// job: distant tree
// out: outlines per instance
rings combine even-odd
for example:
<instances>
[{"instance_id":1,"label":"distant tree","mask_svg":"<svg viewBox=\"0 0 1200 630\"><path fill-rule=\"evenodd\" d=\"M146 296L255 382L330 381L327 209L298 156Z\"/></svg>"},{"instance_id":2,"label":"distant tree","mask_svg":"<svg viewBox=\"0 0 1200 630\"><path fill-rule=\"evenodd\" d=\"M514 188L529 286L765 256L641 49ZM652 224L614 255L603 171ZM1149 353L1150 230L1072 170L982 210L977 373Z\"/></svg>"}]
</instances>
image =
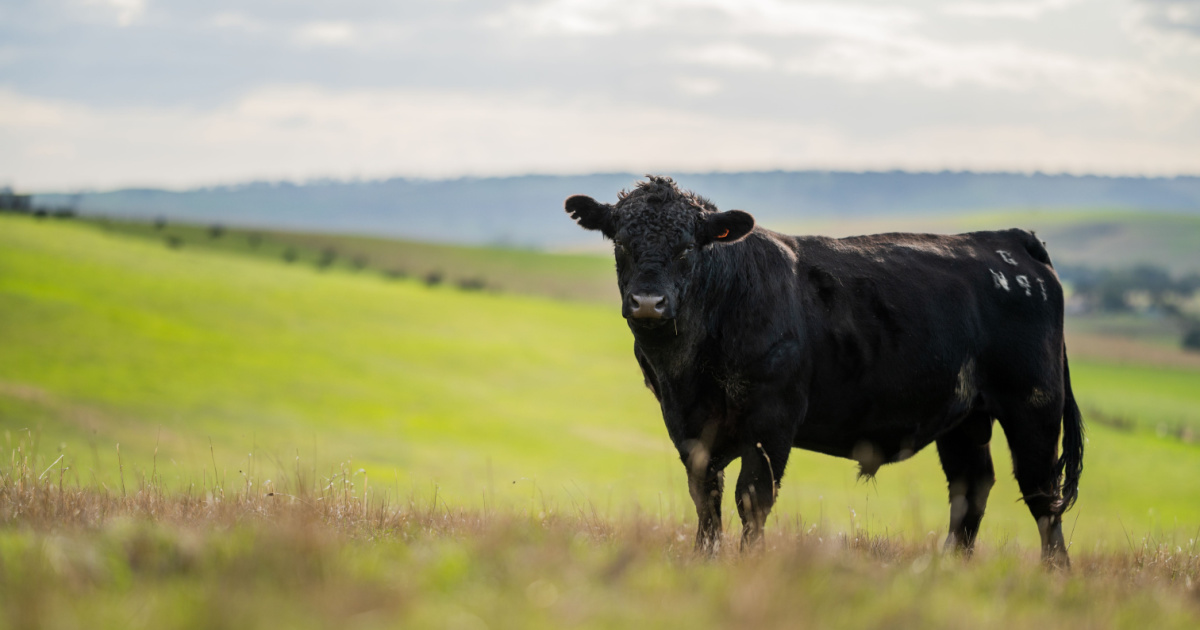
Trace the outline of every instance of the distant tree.
<instances>
[{"instance_id":1,"label":"distant tree","mask_svg":"<svg viewBox=\"0 0 1200 630\"><path fill-rule=\"evenodd\" d=\"M425 284L432 287L440 284L443 280L443 276L442 272L436 270L428 273L424 276L424 280Z\"/></svg>"},{"instance_id":2,"label":"distant tree","mask_svg":"<svg viewBox=\"0 0 1200 630\"><path fill-rule=\"evenodd\" d=\"M287 247L282 253L283 260L287 263L291 263L295 262L298 258L298 254L296 250L291 247Z\"/></svg>"},{"instance_id":3,"label":"distant tree","mask_svg":"<svg viewBox=\"0 0 1200 630\"><path fill-rule=\"evenodd\" d=\"M183 245L183 239L176 235L168 235L165 239L166 245L171 249L180 249Z\"/></svg>"},{"instance_id":4,"label":"distant tree","mask_svg":"<svg viewBox=\"0 0 1200 630\"><path fill-rule=\"evenodd\" d=\"M360 271L365 268L366 268L369 262L369 258L363 255L355 255L351 260L351 265L355 270Z\"/></svg>"},{"instance_id":5,"label":"distant tree","mask_svg":"<svg viewBox=\"0 0 1200 630\"><path fill-rule=\"evenodd\" d=\"M1098 308L1103 311L1119 313L1131 311L1131 307L1128 300L1128 287L1119 282L1113 281L1111 278L1102 282L1096 289L1096 299Z\"/></svg>"},{"instance_id":6,"label":"distant tree","mask_svg":"<svg viewBox=\"0 0 1200 630\"><path fill-rule=\"evenodd\" d=\"M1183 295L1188 296L1194 295L1198 291L1200 291L1200 273L1193 272L1182 277L1175 283L1175 287L1176 291Z\"/></svg>"},{"instance_id":7,"label":"distant tree","mask_svg":"<svg viewBox=\"0 0 1200 630\"><path fill-rule=\"evenodd\" d=\"M1140 265L1123 269L1094 269L1064 265L1059 267L1060 277L1070 284L1074 292L1082 297L1095 309L1108 312L1127 312L1133 309L1130 299L1133 294L1148 295L1150 307L1171 315L1178 310L1178 297L1189 298L1200 286L1200 276L1193 274L1175 282L1165 268L1149 265Z\"/></svg>"},{"instance_id":8,"label":"distant tree","mask_svg":"<svg viewBox=\"0 0 1200 630\"><path fill-rule=\"evenodd\" d=\"M257 232L252 232L247 235L247 241L249 245L253 248L258 248L261 243L263 239L262 235Z\"/></svg>"},{"instance_id":9,"label":"distant tree","mask_svg":"<svg viewBox=\"0 0 1200 630\"><path fill-rule=\"evenodd\" d=\"M214 224L209 227L208 231L210 239L220 239L224 232L224 227L219 224Z\"/></svg>"},{"instance_id":10,"label":"distant tree","mask_svg":"<svg viewBox=\"0 0 1200 630\"><path fill-rule=\"evenodd\" d=\"M326 247L321 252L316 263L318 269L324 270L332 265L335 261L337 257L337 251L331 247Z\"/></svg>"},{"instance_id":11,"label":"distant tree","mask_svg":"<svg viewBox=\"0 0 1200 630\"><path fill-rule=\"evenodd\" d=\"M1186 350L1200 352L1200 322L1193 322L1188 330L1184 334L1181 345Z\"/></svg>"},{"instance_id":12,"label":"distant tree","mask_svg":"<svg viewBox=\"0 0 1200 630\"><path fill-rule=\"evenodd\" d=\"M162 231L167 225L167 220L162 216L157 216L153 223L155 231Z\"/></svg>"},{"instance_id":13,"label":"distant tree","mask_svg":"<svg viewBox=\"0 0 1200 630\"><path fill-rule=\"evenodd\" d=\"M1125 280L1128 290L1132 291L1137 290L1144 291L1150 294L1151 302L1156 306L1162 304L1164 297L1174 289L1175 285L1166 269L1150 265L1139 265L1130 269Z\"/></svg>"},{"instance_id":14,"label":"distant tree","mask_svg":"<svg viewBox=\"0 0 1200 630\"><path fill-rule=\"evenodd\" d=\"M473 277L475 278L467 278L459 279L456 284L461 289L471 291L477 291L486 289L486 282L483 278Z\"/></svg>"}]
</instances>

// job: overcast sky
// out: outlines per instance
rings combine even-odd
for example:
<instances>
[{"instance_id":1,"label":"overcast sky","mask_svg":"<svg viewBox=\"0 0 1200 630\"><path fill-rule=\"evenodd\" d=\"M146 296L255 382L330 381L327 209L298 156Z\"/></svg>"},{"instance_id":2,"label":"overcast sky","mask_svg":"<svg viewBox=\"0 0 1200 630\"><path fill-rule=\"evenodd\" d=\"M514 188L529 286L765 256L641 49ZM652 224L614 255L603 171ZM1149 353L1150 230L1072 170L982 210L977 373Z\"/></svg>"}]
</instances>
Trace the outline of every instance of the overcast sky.
<instances>
[{"instance_id":1,"label":"overcast sky","mask_svg":"<svg viewBox=\"0 0 1200 630\"><path fill-rule=\"evenodd\" d=\"M0 0L0 184L41 191L138 185L180 187L265 179L337 178L771 169L969 169L1121 174L1200 174L1200 0L813 2L785 0L405 0L401 2L261 0Z\"/></svg>"}]
</instances>

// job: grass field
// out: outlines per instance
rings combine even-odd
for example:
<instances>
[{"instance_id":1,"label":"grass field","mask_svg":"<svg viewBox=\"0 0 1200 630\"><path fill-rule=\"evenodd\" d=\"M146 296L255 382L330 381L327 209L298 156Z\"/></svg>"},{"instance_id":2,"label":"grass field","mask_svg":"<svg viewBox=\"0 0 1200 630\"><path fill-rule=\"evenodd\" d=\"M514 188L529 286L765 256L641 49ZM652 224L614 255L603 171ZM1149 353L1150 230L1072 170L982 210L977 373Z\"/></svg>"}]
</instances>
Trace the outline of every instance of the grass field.
<instances>
[{"instance_id":1,"label":"grass field","mask_svg":"<svg viewBox=\"0 0 1200 630\"><path fill-rule=\"evenodd\" d=\"M177 223L157 225L140 221L94 218L86 221L107 231L151 240L181 248L197 248L240 254L273 261L291 260L289 264L306 267L327 265L327 269L420 280L435 276L447 284L475 283L488 290L584 301L612 301L617 299L612 262L594 255L563 253L543 253L518 249L469 247L359 236L231 228L222 228L216 237L212 227Z\"/></svg>"},{"instance_id":2,"label":"grass field","mask_svg":"<svg viewBox=\"0 0 1200 630\"><path fill-rule=\"evenodd\" d=\"M713 560L692 555L688 523L636 514L617 519L542 510L444 508L432 503L389 504L369 499L369 493L289 478L273 494L248 486L226 493L164 492L151 482L126 495L59 485L17 455L0 470L0 627L27 628L393 628L831 628L1193 628L1200 617L1200 552L1195 543L1137 541L1130 549L1113 552L1077 551L1071 573L1045 571L1033 556L1010 547L982 550L969 560L939 553L934 537L912 539L858 528L839 532L784 523L767 533L763 551L742 555L727 547Z\"/></svg>"},{"instance_id":3,"label":"grass field","mask_svg":"<svg viewBox=\"0 0 1200 630\"><path fill-rule=\"evenodd\" d=\"M243 561L272 563L270 509L249 504L250 515L205 512L198 522L245 524L213 531L153 513L144 527L155 555L198 540L218 558L195 572L159 583L128 554L111 561L128 576L75 588L70 569L53 569L55 544L104 556L129 546L123 513L141 523L136 497L156 496L168 505L276 491L302 474L318 492L335 488L440 514L493 515L465 529L433 524L345 530L335 523L299 529L300 562L320 565L321 584L359 584L368 595L402 571L416 571L415 593L435 593L402 615L454 616L443 604L470 601L485 609L489 625L505 615L505 597L526 595L511 618L548 626L571 625L541 610L530 564L546 553L547 575L564 596L572 579L596 591L592 616L614 626L640 617L668 620L674 607L718 625L739 625L738 582L759 584L775 613L811 609L815 627L837 619L821 588L859 599L885 592L885 603L849 620L855 625L919 625L925 620L952 627L987 610L985 627L1059 619L1056 607L1066 607L1080 626L1122 627L1153 619L1168 625L1194 620L1195 539L1200 528L1200 447L1161 427L1200 427L1200 372L1185 363L1167 367L1073 352L1072 373L1082 406L1114 422L1091 423L1080 502L1066 520L1075 558L1094 558L1095 572L1066 580L1038 574L1031 552L1038 535L1009 474L1003 439L993 440L999 478L980 536L980 560L966 569L952 560L925 580L910 577L943 537L947 515L944 479L932 449L881 471L876 482L858 482L852 462L796 451L769 527L777 533L764 578L747 559L700 566L686 555L694 517L679 463L632 357L628 332L612 305L458 289L344 269L325 270L198 247L169 248L158 241L100 230L86 224L0 217L0 429L15 463L78 494L78 501L117 502L90 522L63 530L5 508L1 571L25 571L49 562L50 596L94 601L96 614L121 616L136 604L132 583L149 587L147 620L174 598L198 608L227 592L221 581ZM897 550L876 556L826 542L868 531ZM637 579L591 584L619 560L632 535ZM1133 577L1164 550L1183 568ZM266 607L286 606L286 596L256 582ZM1000 586L1014 594L1011 607L985 603ZM488 591L508 571L521 591ZM21 486L9 472L0 499L9 502ZM912 601L936 601L936 617L922 617ZM42 488L42 508L67 496ZM461 617L462 627L479 627L479 609ZM627 618L604 602L626 602L635 607ZM1116 608L1087 607L1109 594ZM245 620L267 612L245 603ZM197 595L186 592L197 579L206 586ZM458 577L437 584L443 569ZM122 592L109 609L101 600ZM703 594L727 597L713 605Z\"/></svg>"},{"instance_id":4,"label":"grass field","mask_svg":"<svg viewBox=\"0 0 1200 630\"><path fill-rule=\"evenodd\" d=\"M106 234L83 225L4 219L0 267L0 406L5 430L36 429L44 458L54 459L60 445L79 480L114 483L118 442L128 471L149 469L156 448L158 471L176 483L235 483L239 472L284 467L298 455L330 465L349 461L373 482L404 495L437 493L456 504L553 502L564 509L585 506L613 514L636 508L678 518L690 514L681 467L666 438L656 404L641 382L623 322L610 306L476 292L279 264ZM1083 406L1151 431L1123 431L1093 422L1077 536L1092 545L1125 545L1125 534L1200 526L1200 486L1191 480L1200 468L1200 448L1154 432L1160 426L1197 426L1200 395L1195 370L1080 360L1072 362ZM924 532L944 526L944 482L932 449L901 465L885 468L874 485L857 482L853 463L798 451L785 484L778 518L847 525L852 520ZM1031 541L1036 534L1023 507L1003 498L1019 494L1004 474L982 534L986 540ZM1002 440L996 440L997 461L1007 461Z\"/></svg>"}]
</instances>

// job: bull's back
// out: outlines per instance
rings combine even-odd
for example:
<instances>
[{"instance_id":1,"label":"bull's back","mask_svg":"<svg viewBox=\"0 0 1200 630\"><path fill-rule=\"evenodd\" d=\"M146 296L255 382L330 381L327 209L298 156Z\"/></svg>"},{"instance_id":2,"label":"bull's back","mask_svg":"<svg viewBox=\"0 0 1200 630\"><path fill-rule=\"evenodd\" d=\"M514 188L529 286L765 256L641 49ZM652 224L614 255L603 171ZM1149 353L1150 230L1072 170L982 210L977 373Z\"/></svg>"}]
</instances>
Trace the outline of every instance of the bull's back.
<instances>
[{"instance_id":1,"label":"bull's back","mask_svg":"<svg viewBox=\"0 0 1200 630\"><path fill-rule=\"evenodd\" d=\"M810 346L814 362L808 412L796 444L844 456L865 438L901 450L917 450L986 399L989 386L1030 387L1018 375L1051 360L1054 347L1061 353L1062 291L1044 248L1031 233L1021 230L954 235L886 234L840 239L798 239L800 286L809 294Z\"/></svg>"}]
</instances>

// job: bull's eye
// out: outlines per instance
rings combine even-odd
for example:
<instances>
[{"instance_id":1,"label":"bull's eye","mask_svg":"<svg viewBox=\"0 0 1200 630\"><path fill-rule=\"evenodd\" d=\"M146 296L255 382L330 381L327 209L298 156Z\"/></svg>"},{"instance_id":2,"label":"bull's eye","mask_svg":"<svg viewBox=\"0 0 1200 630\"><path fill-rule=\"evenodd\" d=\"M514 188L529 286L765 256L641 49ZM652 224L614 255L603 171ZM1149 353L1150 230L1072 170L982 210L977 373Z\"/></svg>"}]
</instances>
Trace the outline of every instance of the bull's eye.
<instances>
[{"instance_id":1,"label":"bull's eye","mask_svg":"<svg viewBox=\"0 0 1200 630\"><path fill-rule=\"evenodd\" d=\"M685 258L690 253L695 249L695 244L688 244L682 248L676 258L681 260Z\"/></svg>"}]
</instances>

